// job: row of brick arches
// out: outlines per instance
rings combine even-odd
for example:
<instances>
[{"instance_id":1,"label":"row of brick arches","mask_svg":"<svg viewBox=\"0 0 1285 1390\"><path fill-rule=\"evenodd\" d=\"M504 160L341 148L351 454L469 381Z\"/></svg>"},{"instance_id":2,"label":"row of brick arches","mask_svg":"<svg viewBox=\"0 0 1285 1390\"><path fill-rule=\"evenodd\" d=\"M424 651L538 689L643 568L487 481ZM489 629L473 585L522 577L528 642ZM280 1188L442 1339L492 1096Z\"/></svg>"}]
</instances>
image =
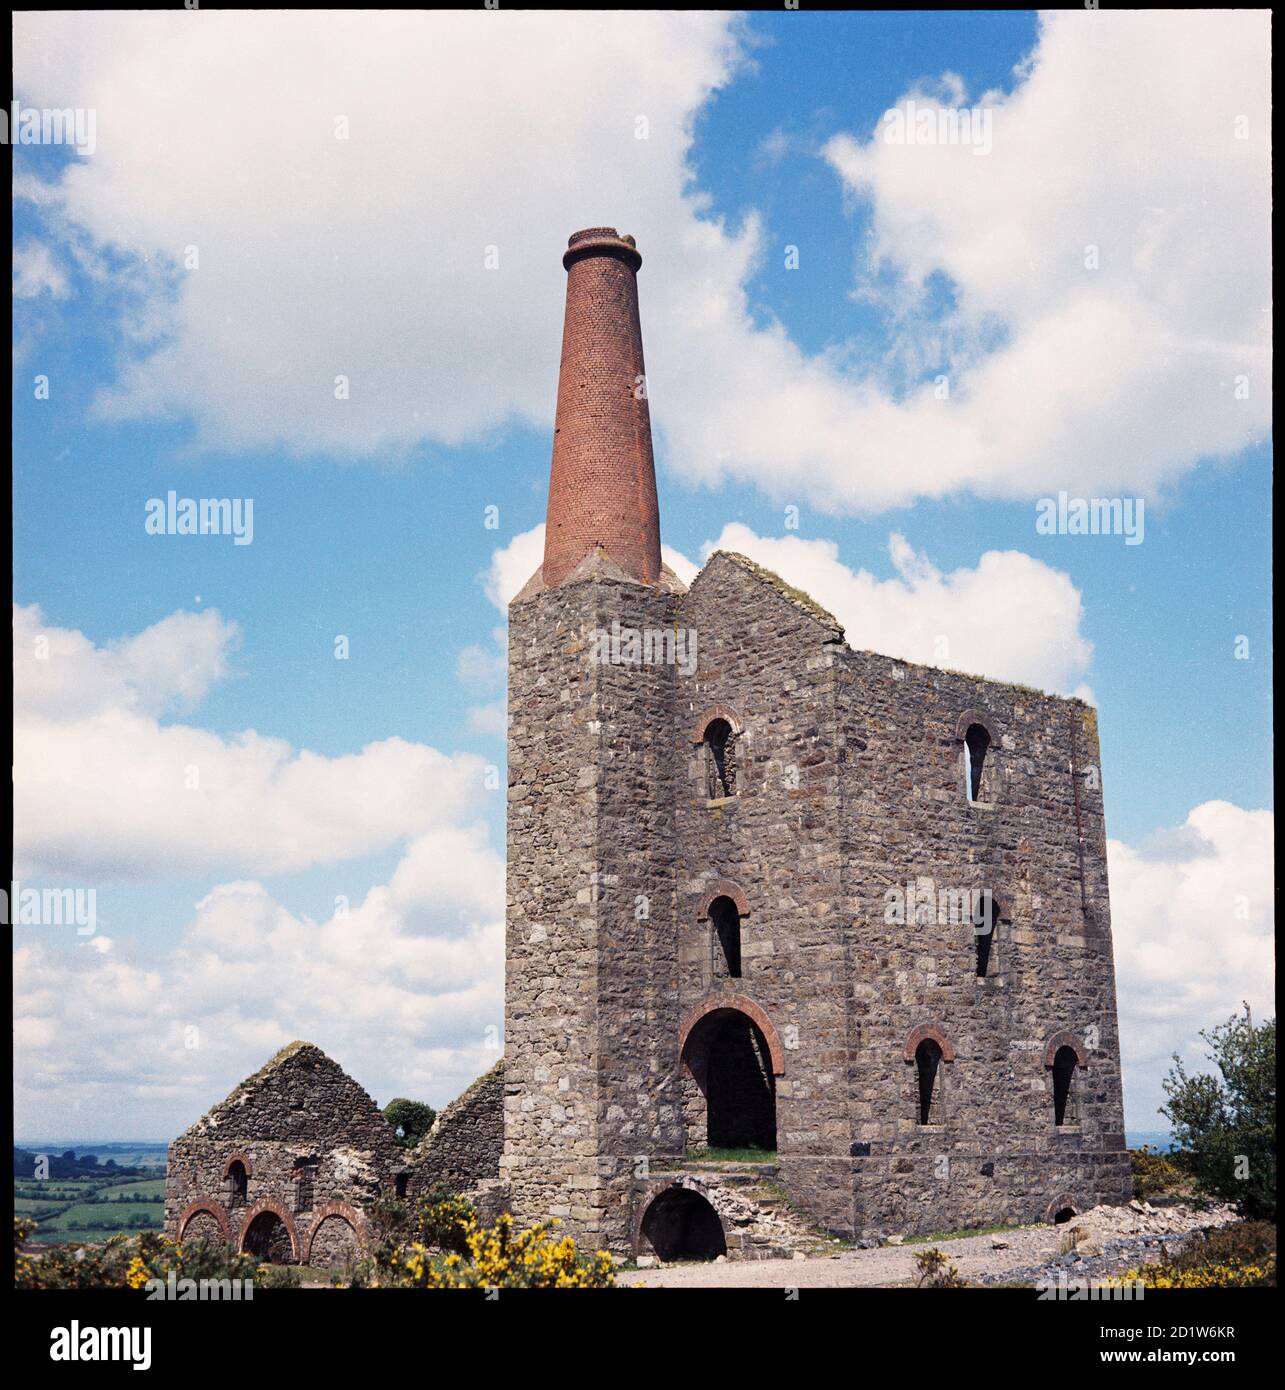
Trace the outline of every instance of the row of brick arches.
<instances>
[{"instance_id":1,"label":"row of brick arches","mask_svg":"<svg viewBox=\"0 0 1285 1390\"><path fill-rule=\"evenodd\" d=\"M177 1222L177 1237L180 1242L202 1240L229 1245L266 1263L342 1266L357 1258L365 1244L365 1221L360 1211L346 1203L329 1203L319 1208L302 1237L291 1212L282 1204L266 1198L233 1215L222 1203L203 1197L187 1205Z\"/></svg>"}]
</instances>

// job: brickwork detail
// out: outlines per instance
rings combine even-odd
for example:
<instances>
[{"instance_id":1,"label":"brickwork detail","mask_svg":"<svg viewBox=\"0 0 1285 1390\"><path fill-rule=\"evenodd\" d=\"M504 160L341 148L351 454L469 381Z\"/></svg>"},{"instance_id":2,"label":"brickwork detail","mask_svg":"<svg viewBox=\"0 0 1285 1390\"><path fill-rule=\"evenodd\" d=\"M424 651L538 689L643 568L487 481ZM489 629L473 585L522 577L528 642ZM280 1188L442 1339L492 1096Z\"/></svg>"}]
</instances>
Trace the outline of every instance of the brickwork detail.
<instances>
[{"instance_id":1,"label":"brickwork detail","mask_svg":"<svg viewBox=\"0 0 1285 1390\"><path fill-rule=\"evenodd\" d=\"M594 228L572 235L566 257L567 290L543 566L544 586L557 587L595 547L602 547L615 564L636 581L655 585L661 573L659 522L636 278L641 259L631 238L618 236L614 228Z\"/></svg>"}]
</instances>

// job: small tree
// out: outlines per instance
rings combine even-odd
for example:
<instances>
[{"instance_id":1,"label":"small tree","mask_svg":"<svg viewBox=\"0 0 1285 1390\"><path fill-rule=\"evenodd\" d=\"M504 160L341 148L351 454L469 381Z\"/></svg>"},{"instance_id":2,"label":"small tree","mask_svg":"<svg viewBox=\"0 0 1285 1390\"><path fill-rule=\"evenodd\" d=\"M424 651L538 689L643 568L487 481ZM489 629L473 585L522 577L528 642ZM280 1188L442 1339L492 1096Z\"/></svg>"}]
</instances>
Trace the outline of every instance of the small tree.
<instances>
[{"instance_id":1,"label":"small tree","mask_svg":"<svg viewBox=\"0 0 1285 1390\"><path fill-rule=\"evenodd\" d=\"M434 1109L423 1103L403 1098L395 1098L384 1107L383 1114L402 1145L407 1148L414 1147L431 1127L436 1117Z\"/></svg>"},{"instance_id":2,"label":"small tree","mask_svg":"<svg viewBox=\"0 0 1285 1390\"><path fill-rule=\"evenodd\" d=\"M1275 1019L1254 1027L1247 1005L1243 1017L1234 1015L1225 1023L1201 1034L1220 1076L1203 1073L1189 1077L1179 1056L1174 1054L1174 1066L1163 1084L1169 1101L1159 1109L1172 1121L1174 1138L1187 1155L1198 1190L1234 1203L1246 1217L1276 1220L1276 1150Z\"/></svg>"}]
</instances>

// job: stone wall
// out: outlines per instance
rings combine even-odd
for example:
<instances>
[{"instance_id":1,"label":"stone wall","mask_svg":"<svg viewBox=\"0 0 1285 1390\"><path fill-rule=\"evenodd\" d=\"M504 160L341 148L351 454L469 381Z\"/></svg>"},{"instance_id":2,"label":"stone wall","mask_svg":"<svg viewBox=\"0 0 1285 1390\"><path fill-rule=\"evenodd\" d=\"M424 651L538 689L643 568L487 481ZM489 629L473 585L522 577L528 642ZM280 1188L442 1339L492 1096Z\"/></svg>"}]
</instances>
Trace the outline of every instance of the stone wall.
<instances>
[{"instance_id":1,"label":"stone wall","mask_svg":"<svg viewBox=\"0 0 1285 1390\"><path fill-rule=\"evenodd\" d=\"M456 1191L466 1191L489 1179L498 1178L504 1138L504 1063L501 1059L437 1116L429 1132L409 1156L408 1162L414 1172L405 1195L413 1198L422 1194L436 1183L443 1183Z\"/></svg>"},{"instance_id":2,"label":"stone wall","mask_svg":"<svg viewBox=\"0 0 1285 1390\"><path fill-rule=\"evenodd\" d=\"M557 1216L583 1240L623 1248L629 1238L629 1185L638 1167L657 1153L679 1155L683 1141L674 1039L679 1028L675 948L674 804L676 771L670 734L675 673L671 665L638 666L602 660L595 636L619 628L657 632L673 627L673 593L632 582L599 552L556 588L512 604L510 612L508 883L504 1177L516 1212L526 1220Z\"/></svg>"},{"instance_id":3,"label":"stone wall","mask_svg":"<svg viewBox=\"0 0 1285 1390\"><path fill-rule=\"evenodd\" d=\"M854 1162L857 1231L922 1230L957 1224L1040 1218L1061 1193L1079 1210L1128 1197L1101 779L1095 714L1088 706L1020 687L904 663L870 653L848 653L842 665L844 921L853 968L852 1138L864 1147ZM912 1030L932 1027L946 1037L954 1058L940 1067L944 1089L941 1126L920 1126L915 1119L915 1066L905 1059ZM979 976L972 921L952 919L950 896L985 888L994 895L999 935L984 976ZM1079 1123L1054 1125L1050 1041L1061 1033L1081 1054L1075 1074ZM981 799L970 802L965 790L963 735L976 722L991 734ZM898 893L920 900L902 925L885 920Z\"/></svg>"}]
</instances>

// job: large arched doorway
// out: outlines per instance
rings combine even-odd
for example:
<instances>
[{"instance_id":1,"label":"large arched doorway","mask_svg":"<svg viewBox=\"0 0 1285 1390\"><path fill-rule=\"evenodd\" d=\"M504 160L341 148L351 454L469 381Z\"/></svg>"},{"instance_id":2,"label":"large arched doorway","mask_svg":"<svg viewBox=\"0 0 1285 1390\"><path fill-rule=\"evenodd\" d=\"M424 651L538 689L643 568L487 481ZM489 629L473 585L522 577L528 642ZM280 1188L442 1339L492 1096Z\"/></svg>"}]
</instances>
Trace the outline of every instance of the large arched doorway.
<instances>
[{"instance_id":1,"label":"large arched doorway","mask_svg":"<svg viewBox=\"0 0 1285 1390\"><path fill-rule=\"evenodd\" d=\"M286 1264L294 1262L295 1256L290 1231L284 1221L275 1211L263 1210L253 1217L246 1229L242 1241L242 1250L268 1264Z\"/></svg>"},{"instance_id":2,"label":"large arched doorway","mask_svg":"<svg viewBox=\"0 0 1285 1390\"><path fill-rule=\"evenodd\" d=\"M722 1224L714 1208L702 1194L688 1187L672 1186L661 1191L651 1202L644 1214L640 1228L641 1244L662 1260L695 1259L711 1260L727 1254L726 1239Z\"/></svg>"},{"instance_id":3,"label":"large arched doorway","mask_svg":"<svg viewBox=\"0 0 1285 1390\"><path fill-rule=\"evenodd\" d=\"M776 1069L768 1041L758 1025L746 1012L731 1007L714 1009L701 1017L689 1030L681 1056L700 1096L689 1109L689 1132L700 1148L701 1142L710 1149L749 1149L774 1153L776 1149Z\"/></svg>"}]
</instances>

